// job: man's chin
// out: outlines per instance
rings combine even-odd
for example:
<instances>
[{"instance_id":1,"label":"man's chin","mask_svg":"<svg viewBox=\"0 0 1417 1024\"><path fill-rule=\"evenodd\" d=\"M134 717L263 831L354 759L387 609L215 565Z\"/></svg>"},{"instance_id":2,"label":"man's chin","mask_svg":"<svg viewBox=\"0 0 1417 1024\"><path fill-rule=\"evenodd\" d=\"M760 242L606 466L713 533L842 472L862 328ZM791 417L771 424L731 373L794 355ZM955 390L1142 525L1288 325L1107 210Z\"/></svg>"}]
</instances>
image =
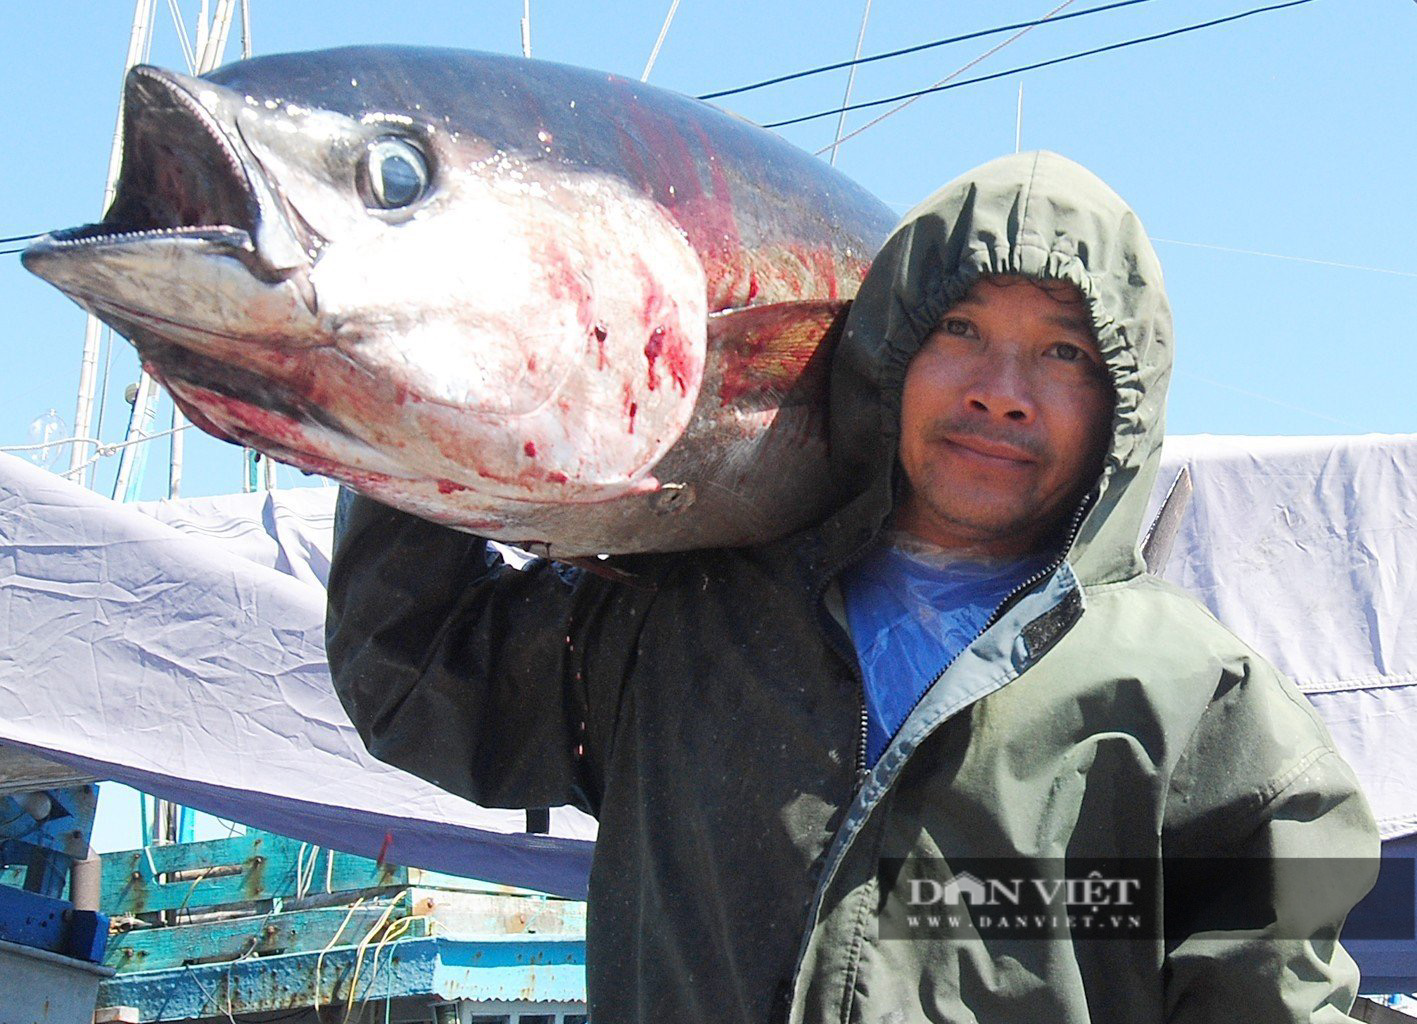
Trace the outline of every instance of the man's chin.
<instances>
[{"instance_id":1,"label":"man's chin","mask_svg":"<svg viewBox=\"0 0 1417 1024\"><path fill-rule=\"evenodd\" d=\"M1029 507L1019 500L992 502L927 502L911 497L902 503L895 516L895 527L948 550L1000 557L1021 556L1034 550L1041 534L1039 521L1025 510Z\"/></svg>"}]
</instances>

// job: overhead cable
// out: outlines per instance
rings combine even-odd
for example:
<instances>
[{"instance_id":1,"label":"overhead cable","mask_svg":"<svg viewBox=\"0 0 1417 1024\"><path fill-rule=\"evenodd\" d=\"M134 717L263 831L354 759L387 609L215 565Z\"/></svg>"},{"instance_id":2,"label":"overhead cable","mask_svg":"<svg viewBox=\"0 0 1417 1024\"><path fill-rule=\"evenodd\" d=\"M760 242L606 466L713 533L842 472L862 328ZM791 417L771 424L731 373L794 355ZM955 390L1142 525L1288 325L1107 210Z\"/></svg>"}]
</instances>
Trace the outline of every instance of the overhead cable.
<instances>
[{"instance_id":1,"label":"overhead cable","mask_svg":"<svg viewBox=\"0 0 1417 1024\"><path fill-rule=\"evenodd\" d=\"M1145 43L1156 41L1266 13L1311 3L1314 0L1289 0L1289 2L1251 9L1240 13L1168 31L1095 48L1089 50L956 82L951 82L876 100L864 102L762 125L766 128L777 128L835 115L847 111L869 108L912 99L929 94L993 80Z\"/></svg>"},{"instance_id":2,"label":"overhead cable","mask_svg":"<svg viewBox=\"0 0 1417 1024\"><path fill-rule=\"evenodd\" d=\"M1037 25L1023 28L1009 36L933 84L937 87L953 80L1016 42L1033 31ZM922 97L914 96L901 102L834 142L835 146L858 136L875 125L916 103ZM1043 16L1042 21L1049 21L1077 0L1064 0ZM813 156L819 156L826 150L822 149L814 152Z\"/></svg>"},{"instance_id":3,"label":"overhead cable","mask_svg":"<svg viewBox=\"0 0 1417 1024\"><path fill-rule=\"evenodd\" d=\"M36 232L38 233L27 234L5 237L0 237L0 244L22 241L39 237L44 232Z\"/></svg>"},{"instance_id":4,"label":"overhead cable","mask_svg":"<svg viewBox=\"0 0 1417 1024\"><path fill-rule=\"evenodd\" d=\"M1409 278L1417 278L1417 272L1291 255L1211 244L1157 237L1151 236L1153 242L1221 252L1297 262L1320 266L1367 272Z\"/></svg>"},{"instance_id":5,"label":"overhead cable","mask_svg":"<svg viewBox=\"0 0 1417 1024\"><path fill-rule=\"evenodd\" d=\"M738 94L801 78L910 54L930 49L1019 29L1030 28L1151 1L1147 0L1120 0L1116 2L1075 12L997 27L916 45L865 57L859 57L780 76L735 88L699 95L697 99L708 100Z\"/></svg>"}]
</instances>

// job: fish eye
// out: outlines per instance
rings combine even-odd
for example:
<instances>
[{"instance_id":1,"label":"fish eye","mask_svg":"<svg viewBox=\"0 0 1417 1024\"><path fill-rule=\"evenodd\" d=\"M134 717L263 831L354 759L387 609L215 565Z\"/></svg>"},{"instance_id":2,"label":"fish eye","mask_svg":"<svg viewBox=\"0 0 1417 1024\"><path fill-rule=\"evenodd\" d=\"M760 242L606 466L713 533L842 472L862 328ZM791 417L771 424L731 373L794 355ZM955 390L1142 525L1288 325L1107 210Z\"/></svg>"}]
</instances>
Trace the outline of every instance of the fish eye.
<instances>
[{"instance_id":1,"label":"fish eye","mask_svg":"<svg viewBox=\"0 0 1417 1024\"><path fill-rule=\"evenodd\" d=\"M369 206L389 210L410 206L424 195L429 185L429 174L426 157L419 149L407 141L396 138L383 138L375 140L368 148L366 168Z\"/></svg>"}]
</instances>

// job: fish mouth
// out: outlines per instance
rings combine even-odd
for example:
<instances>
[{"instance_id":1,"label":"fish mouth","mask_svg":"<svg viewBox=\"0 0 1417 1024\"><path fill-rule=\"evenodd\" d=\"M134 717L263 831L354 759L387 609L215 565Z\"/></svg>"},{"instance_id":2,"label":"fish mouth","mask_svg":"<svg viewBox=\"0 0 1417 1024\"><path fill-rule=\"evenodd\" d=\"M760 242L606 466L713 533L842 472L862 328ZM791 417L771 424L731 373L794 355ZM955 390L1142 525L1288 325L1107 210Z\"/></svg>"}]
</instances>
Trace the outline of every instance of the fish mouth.
<instances>
[{"instance_id":1,"label":"fish mouth","mask_svg":"<svg viewBox=\"0 0 1417 1024\"><path fill-rule=\"evenodd\" d=\"M189 420L206 432L225 441L259 449L305 471L343 477L369 471L389 479L403 476L398 467L345 427L339 419L285 383L172 343L147 339L143 345L144 367L167 389Z\"/></svg>"},{"instance_id":2,"label":"fish mouth","mask_svg":"<svg viewBox=\"0 0 1417 1024\"><path fill-rule=\"evenodd\" d=\"M289 421L316 425L341 434L347 432L341 423L318 406L303 398L292 388L277 380L175 344L145 339L142 350L145 364L172 391L196 389L247 405L263 408ZM201 411L189 404L184 410L192 420L198 419Z\"/></svg>"},{"instance_id":3,"label":"fish mouth","mask_svg":"<svg viewBox=\"0 0 1417 1024\"><path fill-rule=\"evenodd\" d=\"M65 267L74 257L164 243L188 243L206 253L237 259L259 281L274 284L294 279L311 306L307 274L311 262L310 253L318 243L263 177L238 136L235 119L244 98L214 84L145 65L132 69L125 86L122 164L113 202L99 222L51 232L32 243L21 256L26 268L70 293L102 306L106 296L86 291L70 279Z\"/></svg>"}]
</instances>

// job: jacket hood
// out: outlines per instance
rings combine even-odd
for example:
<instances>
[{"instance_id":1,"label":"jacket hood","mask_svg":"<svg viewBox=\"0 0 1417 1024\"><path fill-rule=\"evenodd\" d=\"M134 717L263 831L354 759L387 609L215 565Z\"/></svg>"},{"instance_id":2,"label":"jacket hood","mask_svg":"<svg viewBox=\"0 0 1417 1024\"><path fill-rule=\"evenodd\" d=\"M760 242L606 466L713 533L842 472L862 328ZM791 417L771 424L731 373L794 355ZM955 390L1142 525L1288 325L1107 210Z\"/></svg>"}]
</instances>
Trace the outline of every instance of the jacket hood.
<instances>
[{"instance_id":1,"label":"jacket hood","mask_svg":"<svg viewBox=\"0 0 1417 1024\"><path fill-rule=\"evenodd\" d=\"M1143 570L1138 538L1159 461L1164 429L1164 401L1172 360L1172 325L1159 262L1137 216L1115 192L1085 168L1054 153L1016 154L987 163L944 186L908 214L877 256L853 303L833 364L831 392L831 455L835 476L855 497L823 527L830 555L841 558L864 545L880 530L892 507L902 387L909 362L944 314L983 275L1008 275L1070 282L1083 294L1115 393L1111 442L1091 505L1066 556L1083 585L1130 578Z\"/></svg>"}]
</instances>

